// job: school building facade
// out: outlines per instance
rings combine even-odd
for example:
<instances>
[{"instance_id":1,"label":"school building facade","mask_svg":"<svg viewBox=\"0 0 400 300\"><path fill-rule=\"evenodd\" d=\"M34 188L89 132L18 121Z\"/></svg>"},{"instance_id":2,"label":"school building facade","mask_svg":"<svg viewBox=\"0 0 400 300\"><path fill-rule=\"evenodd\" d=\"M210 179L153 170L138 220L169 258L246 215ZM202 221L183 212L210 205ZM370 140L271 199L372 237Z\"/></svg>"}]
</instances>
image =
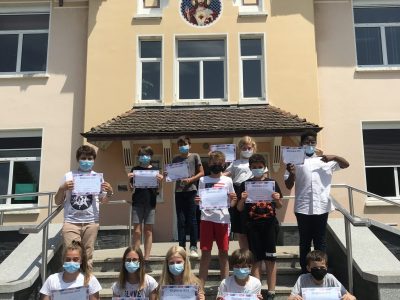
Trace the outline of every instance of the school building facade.
<instances>
[{"instance_id":1,"label":"school building facade","mask_svg":"<svg viewBox=\"0 0 400 300\"><path fill-rule=\"evenodd\" d=\"M395 42L386 48L382 65L364 65L356 59L356 45L372 47L368 42L372 24L354 24L353 12L357 6L374 10L390 18L400 1L384 1L384 10L377 5L383 1L266 0L224 0L198 1L139 0L101 0L79 1L28 1L33 3L48 2L50 14L46 78L41 86L36 77L21 76L22 70L15 70L1 78L0 93L16 101L8 105L19 105L19 111L26 119L3 113L1 131L32 128L41 130L40 179L37 186L39 191L56 190L65 171L76 166L73 152L83 141L80 134L99 149L94 170L103 173L115 190L114 199L130 199L130 193L121 188L127 184L127 173L137 162L136 151L142 145L151 145L155 151L154 163L162 167L178 154L176 138L184 133L192 137L192 152L197 152L206 164L210 144L236 143L242 135L255 136L258 152L266 155L270 176L278 181L285 195L291 194L284 188L283 175L285 168L280 157L280 146L298 146L300 132L308 128L320 130L319 145L326 154L337 154L349 160L351 167L334 175L334 182L347 183L363 189L371 188L369 168L380 171L381 165L370 165L364 159L365 140L368 136L374 145L381 145L369 129L388 129L385 147L372 148L381 151L395 147L393 136L398 132L400 102L395 92L400 80L396 57L400 51ZM163 183L157 205L155 241L169 241L173 239L175 214L172 183ZM398 223L398 211L381 205L372 199L362 198L357 200L356 213L391 223ZM117 204L101 207L101 225L128 224L127 205ZM280 222L295 223L292 200L286 200L278 215ZM393 173L394 197L400 199L397 167L400 163L392 159L390 167ZM392 40L398 37L396 20L389 19ZM6 218L7 225L27 219L26 214ZM393 50L395 61L390 60L387 48ZM43 212L28 221L44 218ZM386 28L381 21L377 27L385 32Z\"/></svg>"}]
</instances>

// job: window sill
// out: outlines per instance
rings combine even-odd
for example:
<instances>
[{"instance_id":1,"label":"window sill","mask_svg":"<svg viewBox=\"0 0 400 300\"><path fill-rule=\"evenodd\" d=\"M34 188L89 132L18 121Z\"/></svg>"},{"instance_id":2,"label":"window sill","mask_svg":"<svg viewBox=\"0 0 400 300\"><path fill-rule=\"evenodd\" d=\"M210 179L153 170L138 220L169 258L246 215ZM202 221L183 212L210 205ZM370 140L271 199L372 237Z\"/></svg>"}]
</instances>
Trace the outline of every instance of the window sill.
<instances>
[{"instance_id":1,"label":"window sill","mask_svg":"<svg viewBox=\"0 0 400 300\"><path fill-rule=\"evenodd\" d=\"M238 17L267 17L268 15L269 14L265 11L239 11Z\"/></svg>"},{"instance_id":2,"label":"window sill","mask_svg":"<svg viewBox=\"0 0 400 300\"><path fill-rule=\"evenodd\" d=\"M4 215L28 215L39 214L40 212L40 210L37 204L3 204L5 205L0 205L0 208L5 209L6 209L4 212ZM19 209L22 208L26 208L27 210L7 211L7 208L8 209L12 210L13 209Z\"/></svg>"},{"instance_id":3,"label":"window sill","mask_svg":"<svg viewBox=\"0 0 400 300\"><path fill-rule=\"evenodd\" d=\"M372 197L368 197L365 202L365 206L368 207L384 207L391 206L393 207L394 205L384 201L380 200L377 199ZM398 198L393 198L389 199L391 200L399 204L400 204L400 199Z\"/></svg>"},{"instance_id":4,"label":"window sill","mask_svg":"<svg viewBox=\"0 0 400 300\"><path fill-rule=\"evenodd\" d=\"M162 19L162 14L137 14L132 18L135 19L139 20L144 19Z\"/></svg>"},{"instance_id":5,"label":"window sill","mask_svg":"<svg viewBox=\"0 0 400 300\"><path fill-rule=\"evenodd\" d=\"M269 102L264 98L250 98L252 99L248 98L250 99L241 99L239 100L239 104L265 104Z\"/></svg>"},{"instance_id":6,"label":"window sill","mask_svg":"<svg viewBox=\"0 0 400 300\"><path fill-rule=\"evenodd\" d=\"M20 74L0 74L0 79L6 79L23 78L46 78L46 79L50 77L50 75L46 73L38 73L22 74L18 73Z\"/></svg>"},{"instance_id":7,"label":"window sill","mask_svg":"<svg viewBox=\"0 0 400 300\"><path fill-rule=\"evenodd\" d=\"M400 71L400 66L392 66L394 67L386 66L382 66L380 67L356 67L355 71L358 72L378 72L395 71Z\"/></svg>"},{"instance_id":8,"label":"window sill","mask_svg":"<svg viewBox=\"0 0 400 300\"><path fill-rule=\"evenodd\" d=\"M134 103L134 107L157 107L164 106L164 103L161 101L155 101L151 100L147 101L143 100L145 101L138 101Z\"/></svg>"},{"instance_id":9,"label":"window sill","mask_svg":"<svg viewBox=\"0 0 400 300\"><path fill-rule=\"evenodd\" d=\"M230 105L227 100L187 100L189 101L183 100L178 100L171 105L172 107L177 106L209 106L218 105L216 106L225 105Z\"/></svg>"}]
</instances>

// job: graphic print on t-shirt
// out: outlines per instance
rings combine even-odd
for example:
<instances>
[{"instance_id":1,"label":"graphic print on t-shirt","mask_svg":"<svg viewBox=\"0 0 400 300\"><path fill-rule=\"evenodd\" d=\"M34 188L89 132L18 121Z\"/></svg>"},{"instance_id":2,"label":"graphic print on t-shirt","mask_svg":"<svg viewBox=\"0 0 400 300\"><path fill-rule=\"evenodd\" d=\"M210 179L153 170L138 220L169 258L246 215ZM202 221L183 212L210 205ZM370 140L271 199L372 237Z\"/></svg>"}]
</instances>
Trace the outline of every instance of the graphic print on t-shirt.
<instances>
[{"instance_id":1,"label":"graphic print on t-shirt","mask_svg":"<svg viewBox=\"0 0 400 300\"><path fill-rule=\"evenodd\" d=\"M137 290L131 291L125 290L124 295L124 297L136 297L140 298L145 297L144 292L143 294L141 290Z\"/></svg>"},{"instance_id":2,"label":"graphic print on t-shirt","mask_svg":"<svg viewBox=\"0 0 400 300\"><path fill-rule=\"evenodd\" d=\"M215 183L205 183L205 188L224 188L225 186L226 185L222 182L217 182Z\"/></svg>"},{"instance_id":3,"label":"graphic print on t-shirt","mask_svg":"<svg viewBox=\"0 0 400 300\"><path fill-rule=\"evenodd\" d=\"M249 205L249 209L248 212L250 219L254 220L258 220L267 219L272 217L275 216L275 212L273 204L268 202L261 201L259 202L253 203Z\"/></svg>"},{"instance_id":4,"label":"graphic print on t-shirt","mask_svg":"<svg viewBox=\"0 0 400 300\"><path fill-rule=\"evenodd\" d=\"M85 210L92 206L93 200L93 195L72 195L71 198L70 202L72 207L77 210Z\"/></svg>"}]
</instances>

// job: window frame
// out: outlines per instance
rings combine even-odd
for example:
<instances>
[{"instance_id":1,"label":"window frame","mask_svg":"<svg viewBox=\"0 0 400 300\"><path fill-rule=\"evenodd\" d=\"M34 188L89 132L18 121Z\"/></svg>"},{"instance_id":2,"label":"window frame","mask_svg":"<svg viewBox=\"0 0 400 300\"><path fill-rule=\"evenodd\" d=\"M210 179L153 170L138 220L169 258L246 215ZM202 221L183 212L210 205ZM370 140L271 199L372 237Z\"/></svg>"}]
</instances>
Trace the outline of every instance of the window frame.
<instances>
[{"instance_id":1,"label":"window frame","mask_svg":"<svg viewBox=\"0 0 400 300\"><path fill-rule=\"evenodd\" d=\"M163 84L164 80L163 68L164 46L164 40L162 35L144 36L141 35L137 37L136 66L136 92L137 90L136 99L137 99L136 103L143 105L148 104L152 105L157 104L155 105L162 103L164 98L164 94L163 92L164 88ZM143 80L142 73L142 64L146 62L158 62L160 65L160 92L159 99L142 99L142 84ZM161 58L141 58L141 41L161 41Z\"/></svg>"},{"instance_id":2,"label":"window frame","mask_svg":"<svg viewBox=\"0 0 400 300\"><path fill-rule=\"evenodd\" d=\"M238 50L239 56L239 71L240 93L240 102L245 102L247 103L253 101L258 102L262 101L262 102L266 101L267 97L266 84L267 77L266 70L266 52L265 37L264 33L251 33L253 34L245 33L240 33L239 36ZM243 60L259 60L261 67L261 97L245 97L244 94L243 69ZM247 56L242 56L241 49L241 43L242 39L260 39L261 41L262 52L261 56L257 55Z\"/></svg>"},{"instance_id":3,"label":"window frame","mask_svg":"<svg viewBox=\"0 0 400 300\"><path fill-rule=\"evenodd\" d=\"M21 12L15 11L17 12L5 12L0 15L49 15L48 29L14 30L0 30L0 35L5 35L16 34L18 35L17 56L16 67L14 72L0 72L0 76L7 75L42 74L47 74L48 69L49 51L50 31L51 19L51 15L50 11L43 10L45 11L26 12L26 11ZM21 71L22 54L23 44L23 36L30 34L42 34L47 33L47 38L46 61L46 67L44 71Z\"/></svg>"},{"instance_id":4,"label":"window frame","mask_svg":"<svg viewBox=\"0 0 400 300\"><path fill-rule=\"evenodd\" d=\"M353 17L354 33L354 41L355 47L356 63L357 67L362 68L400 68L400 64L389 64L388 61L387 46L386 37L386 33L385 29L392 27L400 27L400 22L375 23L356 23L354 16L354 10L358 8L365 8L369 9L389 7L400 7L400 2L396 5L389 5L384 3L380 4L370 5L359 3L361 4L354 4L352 8ZM363 64L359 64L358 59L357 47L357 43L356 28L379 28L380 38L380 45L382 53L382 64L367 65ZM399 50L400 52L400 45Z\"/></svg>"},{"instance_id":5,"label":"window frame","mask_svg":"<svg viewBox=\"0 0 400 300\"><path fill-rule=\"evenodd\" d=\"M175 89L175 101L180 104L184 103L188 103L196 105L209 104L217 104L226 103L228 100L228 84L229 80L228 75L229 74L228 69L228 51L227 47L228 43L228 37L225 35L197 35L195 36L175 36L175 41L174 45L175 49L175 57L174 61L175 77L174 75L175 83L174 85ZM186 57L180 58L178 57L179 41L189 41L191 40L195 41L204 40L222 40L224 43L224 57L219 56L209 57ZM223 76L224 78L224 98L204 98L204 69L203 64L208 61L222 61L224 70ZM199 96L201 96L197 99L184 99L180 98L180 84L179 80L180 74L180 62L199 62Z\"/></svg>"}]
</instances>

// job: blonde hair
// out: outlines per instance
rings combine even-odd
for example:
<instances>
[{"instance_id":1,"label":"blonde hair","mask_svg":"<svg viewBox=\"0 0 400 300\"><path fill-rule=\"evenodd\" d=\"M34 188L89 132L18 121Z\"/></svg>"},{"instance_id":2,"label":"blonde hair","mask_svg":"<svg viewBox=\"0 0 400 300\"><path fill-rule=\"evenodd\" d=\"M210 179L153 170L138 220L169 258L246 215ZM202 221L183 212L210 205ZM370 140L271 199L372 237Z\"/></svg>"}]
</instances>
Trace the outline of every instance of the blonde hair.
<instances>
[{"instance_id":1,"label":"blonde hair","mask_svg":"<svg viewBox=\"0 0 400 300\"><path fill-rule=\"evenodd\" d=\"M225 163L225 154L223 152L219 151L213 151L209 153L209 162L212 162L210 161Z\"/></svg>"},{"instance_id":2,"label":"blonde hair","mask_svg":"<svg viewBox=\"0 0 400 300\"><path fill-rule=\"evenodd\" d=\"M69 245L64 246L64 249L62 257L63 262L64 262L68 251L73 251L77 250L81 256L81 260L80 269L84 276L84 286L88 286L91 276L91 271L88 265L86 252L83 248L81 242L73 240Z\"/></svg>"},{"instance_id":3,"label":"blonde hair","mask_svg":"<svg viewBox=\"0 0 400 300\"><path fill-rule=\"evenodd\" d=\"M244 145L249 144L252 146L254 154L256 151L257 153L257 146L255 140L249 136L244 136L239 140L238 145L239 151Z\"/></svg>"},{"instance_id":4,"label":"blonde hair","mask_svg":"<svg viewBox=\"0 0 400 300\"><path fill-rule=\"evenodd\" d=\"M139 275L139 285L138 289L139 291L144 289L145 287L145 263L143 254L140 248L141 247L135 247L131 246L127 248L126 249L122 257L122 264L121 262L120 272L118 280L118 284L121 289L124 289L128 280L128 272L125 267L125 261L127 256L130 252L134 252L138 254L139 258L140 267L138 271Z\"/></svg>"},{"instance_id":5,"label":"blonde hair","mask_svg":"<svg viewBox=\"0 0 400 300\"><path fill-rule=\"evenodd\" d=\"M159 282L159 286L170 285L175 285L174 276L169 270L169 261L171 257L177 254L183 258L184 262L184 269L182 277L182 285L196 285L200 286L200 280L192 273L191 264L188 256L184 248L179 246L172 246L168 251L165 257L161 276Z\"/></svg>"}]
</instances>

